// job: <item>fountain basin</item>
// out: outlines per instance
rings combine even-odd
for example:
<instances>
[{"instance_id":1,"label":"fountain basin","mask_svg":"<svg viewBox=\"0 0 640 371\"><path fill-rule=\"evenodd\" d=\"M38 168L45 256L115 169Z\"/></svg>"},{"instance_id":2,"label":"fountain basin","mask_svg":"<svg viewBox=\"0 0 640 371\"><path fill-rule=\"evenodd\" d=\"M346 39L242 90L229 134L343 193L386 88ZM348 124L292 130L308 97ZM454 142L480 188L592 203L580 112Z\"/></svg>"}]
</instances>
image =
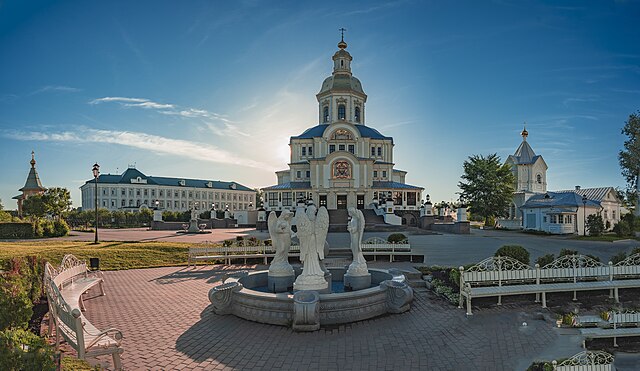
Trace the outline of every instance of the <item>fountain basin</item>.
<instances>
[{"instance_id":1,"label":"fountain basin","mask_svg":"<svg viewBox=\"0 0 640 371\"><path fill-rule=\"evenodd\" d=\"M262 292L255 289L267 285L268 271L241 272L226 279L224 283L211 289L209 296L215 314L231 314L244 319L257 322L291 327L298 331L312 331L324 326L343 324L364 320L390 313L401 313L409 310L413 297L413 291L404 280L404 277L381 269L369 269L372 287L356 291L322 294L316 291L289 293L274 293ZM346 268L329 268L334 282L342 281Z\"/></svg>"}]
</instances>

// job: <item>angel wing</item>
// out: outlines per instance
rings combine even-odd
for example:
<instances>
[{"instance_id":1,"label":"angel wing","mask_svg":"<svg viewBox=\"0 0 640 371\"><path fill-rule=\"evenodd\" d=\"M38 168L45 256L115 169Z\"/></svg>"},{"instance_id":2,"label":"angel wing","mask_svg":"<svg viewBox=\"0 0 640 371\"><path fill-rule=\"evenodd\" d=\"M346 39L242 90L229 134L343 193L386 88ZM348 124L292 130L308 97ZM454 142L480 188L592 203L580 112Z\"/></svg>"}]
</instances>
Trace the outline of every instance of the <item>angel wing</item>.
<instances>
[{"instance_id":1,"label":"angel wing","mask_svg":"<svg viewBox=\"0 0 640 371\"><path fill-rule=\"evenodd\" d=\"M324 258L324 246L326 239L328 231L329 225L329 215L327 210L323 205L318 211L316 216L315 225L316 245L315 247L320 258L322 261Z\"/></svg>"},{"instance_id":2,"label":"angel wing","mask_svg":"<svg viewBox=\"0 0 640 371\"><path fill-rule=\"evenodd\" d=\"M273 211L269 213L268 219L267 221L269 234L275 249L278 251L279 246L279 238L277 238L276 233L276 229L277 219L276 213Z\"/></svg>"},{"instance_id":3,"label":"angel wing","mask_svg":"<svg viewBox=\"0 0 640 371\"><path fill-rule=\"evenodd\" d=\"M356 214L358 218L358 225L359 233L358 244L361 245L364 232L365 224L365 218L361 210L357 209L357 213Z\"/></svg>"},{"instance_id":4,"label":"angel wing","mask_svg":"<svg viewBox=\"0 0 640 371\"><path fill-rule=\"evenodd\" d=\"M307 252L308 254L308 248L310 243L310 239L313 233L313 224L306 214L305 210L299 209L295 214L297 230L297 235L300 245L300 260L304 262Z\"/></svg>"}]
</instances>

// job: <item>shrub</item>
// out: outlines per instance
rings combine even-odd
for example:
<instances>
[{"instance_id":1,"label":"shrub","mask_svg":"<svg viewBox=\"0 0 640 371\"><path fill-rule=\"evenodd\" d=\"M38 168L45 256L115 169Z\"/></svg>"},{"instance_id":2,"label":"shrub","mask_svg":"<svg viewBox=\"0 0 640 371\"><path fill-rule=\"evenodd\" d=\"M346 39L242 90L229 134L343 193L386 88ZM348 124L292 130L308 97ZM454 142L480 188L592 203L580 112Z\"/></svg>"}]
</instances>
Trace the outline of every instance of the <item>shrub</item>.
<instances>
[{"instance_id":1,"label":"shrub","mask_svg":"<svg viewBox=\"0 0 640 371\"><path fill-rule=\"evenodd\" d=\"M388 236L387 241L390 243L407 243L408 241L407 236L401 233L393 233Z\"/></svg>"},{"instance_id":2,"label":"shrub","mask_svg":"<svg viewBox=\"0 0 640 371\"><path fill-rule=\"evenodd\" d=\"M530 259L530 255L528 251L523 247L519 245L504 245L498 249L494 255L495 256L507 256L519 261L524 264L529 265Z\"/></svg>"},{"instance_id":3,"label":"shrub","mask_svg":"<svg viewBox=\"0 0 640 371\"><path fill-rule=\"evenodd\" d=\"M5 370L56 370L53 360L53 351L51 346L42 338L28 331L21 329L8 329L10 330L0 331L0 369Z\"/></svg>"},{"instance_id":4,"label":"shrub","mask_svg":"<svg viewBox=\"0 0 640 371\"><path fill-rule=\"evenodd\" d=\"M632 250L629 255L633 255L638 254L640 253L640 247L637 247L633 249Z\"/></svg>"},{"instance_id":5,"label":"shrub","mask_svg":"<svg viewBox=\"0 0 640 371\"><path fill-rule=\"evenodd\" d=\"M68 233L70 228L69 227L67 223L62 219L58 220L53 221L53 235L50 237L57 237L66 236Z\"/></svg>"},{"instance_id":6,"label":"shrub","mask_svg":"<svg viewBox=\"0 0 640 371\"><path fill-rule=\"evenodd\" d=\"M232 246L234 242L234 240L225 240L222 242L223 246L227 247L228 246Z\"/></svg>"},{"instance_id":7,"label":"shrub","mask_svg":"<svg viewBox=\"0 0 640 371\"><path fill-rule=\"evenodd\" d=\"M613 230L619 238L620 237L624 237L632 235L632 230L629 224L624 220L620 220L619 222L615 224Z\"/></svg>"},{"instance_id":8,"label":"shrub","mask_svg":"<svg viewBox=\"0 0 640 371\"><path fill-rule=\"evenodd\" d=\"M18 238L16 239L33 238L34 236L34 225L31 223L18 222L20 223L0 223L0 238Z\"/></svg>"},{"instance_id":9,"label":"shrub","mask_svg":"<svg viewBox=\"0 0 640 371\"><path fill-rule=\"evenodd\" d=\"M457 306L459 303L459 293L454 291L451 287L446 285L443 281L437 279L433 279L432 282L434 291L439 295L444 297L451 303Z\"/></svg>"},{"instance_id":10,"label":"shrub","mask_svg":"<svg viewBox=\"0 0 640 371\"><path fill-rule=\"evenodd\" d=\"M595 237L599 236L603 233L604 229L604 223L601 215L597 214L592 214L587 217L587 227L590 236L595 236Z\"/></svg>"},{"instance_id":11,"label":"shrub","mask_svg":"<svg viewBox=\"0 0 640 371\"><path fill-rule=\"evenodd\" d=\"M626 259L627 258L627 254L625 252L621 252L617 254L613 256L612 256L610 260L614 265Z\"/></svg>"},{"instance_id":12,"label":"shrub","mask_svg":"<svg viewBox=\"0 0 640 371\"><path fill-rule=\"evenodd\" d=\"M555 258L554 254L548 254L541 256L536 259L535 263L539 265L541 268L551 263L555 260Z\"/></svg>"},{"instance_id":13,"label":"shrub","mask_svg":"<svg viewBox=\"0 0 640 371\"><path fill-rule=\"evenodd\" d=\"M560 250L559 257L561 257L569 255L578 255L578 251L577 250L565 249L564 248Z\"/></svg>"},{"instance_id":14,"label":"shrub","mask_svg":"<svg viewBox=\"0 0 640 371\"><path fill-rule=\"evenodd\" d=\"M13 272L0 274L0 330L26 328L33 313L32 308L32 302L29 296L29 291L26 286L25 280L20 275ZM3 348L0 345L0 350Z\"/></svg>"}]
</instances>

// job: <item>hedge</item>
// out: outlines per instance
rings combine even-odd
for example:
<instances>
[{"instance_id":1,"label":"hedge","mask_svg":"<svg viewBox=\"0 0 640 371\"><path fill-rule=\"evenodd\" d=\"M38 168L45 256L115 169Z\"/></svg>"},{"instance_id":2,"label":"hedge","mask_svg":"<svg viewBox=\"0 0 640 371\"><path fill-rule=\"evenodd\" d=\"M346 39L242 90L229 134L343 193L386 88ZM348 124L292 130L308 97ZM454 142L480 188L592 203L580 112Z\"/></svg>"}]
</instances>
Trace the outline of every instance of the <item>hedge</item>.
<instances>
[{"instance_id":1,"label":"hedge","mask_svg":"<svg viewBox=\"0 0 640 371\"><path fill-rule=\"evenodd\" d=\"M0 223L0 238L34 238L34 227L32 223L20 222L9 222L7 223Z\"/></svg>"}]
</instances>

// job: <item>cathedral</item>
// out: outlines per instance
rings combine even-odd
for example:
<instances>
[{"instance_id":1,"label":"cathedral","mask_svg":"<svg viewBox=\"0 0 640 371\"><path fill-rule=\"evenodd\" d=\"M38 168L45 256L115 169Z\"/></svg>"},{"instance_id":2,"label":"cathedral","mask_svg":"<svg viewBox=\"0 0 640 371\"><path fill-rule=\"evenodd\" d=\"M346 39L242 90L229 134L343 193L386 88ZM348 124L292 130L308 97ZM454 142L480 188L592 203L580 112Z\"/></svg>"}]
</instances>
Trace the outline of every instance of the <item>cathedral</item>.
<instances>
[{"instance_id":1,"label":"cathedral","mask_svg":"<svg viewBox=\"0 0 640 371\"><path fill-rule=\"evenodd\" d=\"M359 79L353 76L351 68L352 57L347 50L347 44L343 38L338 44L338 50L333 56L333 74L325 79L317 96L319 124L308 129L299 135L290 137L290 148L291 158L288 169L276 172L277 184L263 189L265 196L264 209L269 210L294 210L298 203L311 201L330 210L353 208L363 209L377 209L384 206L387 213L404 210L419 210L423 188L405 183L406 171L395 169L393 154L394 140L366 124L366 95Z\"/></svg>"}]
</instances>

